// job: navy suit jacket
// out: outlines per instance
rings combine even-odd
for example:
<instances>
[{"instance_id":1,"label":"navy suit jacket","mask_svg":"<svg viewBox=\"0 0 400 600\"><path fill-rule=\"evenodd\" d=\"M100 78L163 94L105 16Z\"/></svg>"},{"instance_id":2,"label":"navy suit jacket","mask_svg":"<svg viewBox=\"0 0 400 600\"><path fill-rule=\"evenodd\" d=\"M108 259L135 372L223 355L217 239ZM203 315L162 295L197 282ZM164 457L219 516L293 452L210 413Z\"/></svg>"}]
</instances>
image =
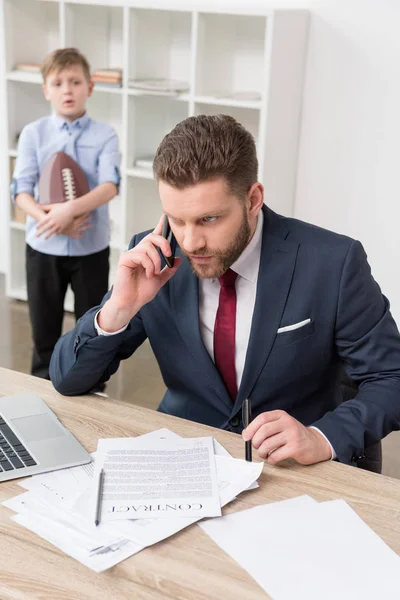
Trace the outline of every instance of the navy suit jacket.
<instances>
[{"instance_id":1,"label":"navy suit jacket","mask_svg":"<svg viewBox=\"0 0 400 600\"><path fill-rule=\"evenodd\" d=\"M400 335L389 310L389 305L372 276L362 244L354 240L294 219L282 217L265 207L261 256L256 299L244 370L236 401L233 403L221 378L202 341L199 329L198 281L185 258L176 274L131 321L126 331L110 337L97 336L93 319L99 307L93 308L80 319L75 328L58 341L50 365L51 378L56 390L65 395L82 394L108 379L117 369L121 360L130 357L147 337L158 362L167 390L158 410L170 414L239 433L243 429L240 416L242 402L247 396L252 400L253 417L265 411L281 408L306 425L315 425L328 437L341 462L350 463L363 455L365 448L400 427ZM343 365L360 390L354 399L342 403L340 373ZM277 329L311 319L304 327L278 334ZM130 247L134 246L145 234L133 237Z\"/></svg>"}]
</instances>

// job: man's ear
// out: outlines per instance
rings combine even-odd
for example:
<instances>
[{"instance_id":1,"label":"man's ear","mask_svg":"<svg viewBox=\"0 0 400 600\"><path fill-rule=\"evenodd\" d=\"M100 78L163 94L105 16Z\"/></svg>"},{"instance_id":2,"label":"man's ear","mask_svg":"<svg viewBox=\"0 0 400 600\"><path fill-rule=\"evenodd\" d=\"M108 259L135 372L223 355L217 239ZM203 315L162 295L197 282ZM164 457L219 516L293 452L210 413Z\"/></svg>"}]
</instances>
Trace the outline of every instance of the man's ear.
<instances>
[{"instance_id":1,"label":"man's ear","mask_svg":"<svg viewBox=\"0 0 400 600\"><path fill-rule=\"evenodd\" d=\"M249 217L256 217L263 205L264 201L264 188L260 182L257 182L252 185L247 195L246 204L247 204Z\"/></svg>"}]
</instances>

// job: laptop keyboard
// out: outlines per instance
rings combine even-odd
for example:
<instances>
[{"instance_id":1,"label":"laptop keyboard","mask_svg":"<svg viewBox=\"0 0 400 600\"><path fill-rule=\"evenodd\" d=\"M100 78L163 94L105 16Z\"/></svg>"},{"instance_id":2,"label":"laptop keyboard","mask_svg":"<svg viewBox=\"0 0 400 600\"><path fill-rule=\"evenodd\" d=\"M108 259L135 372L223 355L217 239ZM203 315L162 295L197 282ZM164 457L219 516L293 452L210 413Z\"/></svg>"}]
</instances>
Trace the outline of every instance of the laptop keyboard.
<instances>
[{"instance_id":1,"label":"laptop keyboard","mask_svg":"<svg viewBox=\"0 0 400 600\"><path fill-rule=\"evenodd\" d=\"M16 435L0 415L0 473L6 471L10 471L14 469L19 469L28 466L33 466L37 464Z\"/></svg>"}]
</instances>

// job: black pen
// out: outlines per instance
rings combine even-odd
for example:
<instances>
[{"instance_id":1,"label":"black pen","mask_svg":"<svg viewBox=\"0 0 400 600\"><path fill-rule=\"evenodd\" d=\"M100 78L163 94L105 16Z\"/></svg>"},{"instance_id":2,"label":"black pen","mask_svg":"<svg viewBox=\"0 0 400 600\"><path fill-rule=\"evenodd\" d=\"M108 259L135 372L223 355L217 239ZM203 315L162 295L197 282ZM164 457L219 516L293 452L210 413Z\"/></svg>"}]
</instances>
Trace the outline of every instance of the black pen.
<instances>
[{"instance_id":1,"label":"black pen","mask_svg":"<svg viewBox=\"0 0 400 600\"><path fill-rule=\"evenodd\" d=\"M97 484L96 509L95 507L95 526L98 526L100 522L101 512L101 503L103 488L104 475L104 471L102 467L99 473Z\"/></svg>"},{"instance_id":2,"label":"black pen","mask_svg":"<svg viewBox=\"0 0 400 600\"><path fill-rule=\"evenodd\" d=\"M249 398L246 398L243 403L242 408L242 420L245 429L249 425L252 419L251 408L251 402ZM252 444L251 440L245 442L245 460L252 462Z\"/></svg>"}]
</instances>

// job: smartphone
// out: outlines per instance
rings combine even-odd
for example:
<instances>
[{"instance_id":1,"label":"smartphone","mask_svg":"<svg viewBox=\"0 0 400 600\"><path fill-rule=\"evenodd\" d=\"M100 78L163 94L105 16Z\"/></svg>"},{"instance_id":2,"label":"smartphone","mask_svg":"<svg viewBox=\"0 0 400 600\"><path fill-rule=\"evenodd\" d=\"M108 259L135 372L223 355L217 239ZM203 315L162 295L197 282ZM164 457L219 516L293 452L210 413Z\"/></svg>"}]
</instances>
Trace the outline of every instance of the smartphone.
<instances>
[{"instance_id":1,"label":"smartphone","mask_svg":"<svg viewBox=\"0 0 400 600\"><path fill-rule=\"evenodd\" d=\"M163 223L162 231L161 235L169 242L171 249L172 254L168 257L164 256L161 251L161 254L165 261L168 267L171 268L174 266L174 260L177 243L175 237L172 232L167 216L165 216Z\"/></svg>"}]
</instances>

